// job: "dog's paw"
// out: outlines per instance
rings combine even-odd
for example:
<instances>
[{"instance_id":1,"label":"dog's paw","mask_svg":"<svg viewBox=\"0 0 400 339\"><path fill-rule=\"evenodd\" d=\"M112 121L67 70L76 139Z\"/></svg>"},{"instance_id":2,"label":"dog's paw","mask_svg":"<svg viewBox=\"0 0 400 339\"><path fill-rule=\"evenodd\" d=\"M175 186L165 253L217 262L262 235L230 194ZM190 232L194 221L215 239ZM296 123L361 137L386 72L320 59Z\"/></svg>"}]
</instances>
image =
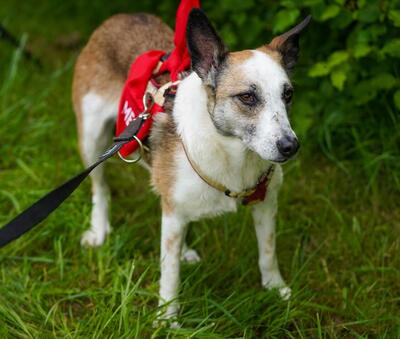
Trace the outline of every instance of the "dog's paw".
<instances>
[{"instance_id":1,"label":"dog's paw","mask_svg":"<svg viewBox=\"0 0 400 339\"><path fill-rule=\"evenodd\" d=\"M197 252L193 249L188 248L182 253L181 258L182 261L193 264L201 261L201 259Z\"/></svg>"},{"instance_id":2,"label":"dog's paw","mask_svg":"<svg viewBox=\"0 0 400 339\"><path fill-rule=\"evenodd\" d=\"M171 329L177 329L181 328L181 324L177 321L170 321L162 319L158 319L158 320L153 321L152 326L153 328L168 327L168 324Z\"/></svg>"},{"instance_id":3,"label":"dog's paw","mask_svg":"<svg viewBox=\"0 0 400 339\"><path fill-rule=\"evenodd\" d=\"M84 232L81 238L81 246L88 247L97 247L102 245L103 244L108 233L110 233L110 228L108 228L105 232L95 231L97 230L90 229Z\"/></svg>"},{"instance_id":4,"label":"dog's paw","mask_svg":"<svg viewBox=\"0 0 400 339\"><path fill-rule=\"evenodd\" d=\"M290 299L291 295L291 288L284 286L285 287L280 287L278 290L280 295L282 299L282 300L287 301Z\"/></svg>"},{"instance_id":5,"label":"dog's paw","mask_svg":"<svg viewBox=\"0 0 400 339\"><path fill-rule=\"evenodd\" d=\"M280 276L281 275L277 275L275 278L271 278L266 282L263 283L264 288L271 290L275 289L278 291L281 298L286 301L290 299L291 295L291 288L287 286L283 280Z\"/></svg>"}]
</instances>

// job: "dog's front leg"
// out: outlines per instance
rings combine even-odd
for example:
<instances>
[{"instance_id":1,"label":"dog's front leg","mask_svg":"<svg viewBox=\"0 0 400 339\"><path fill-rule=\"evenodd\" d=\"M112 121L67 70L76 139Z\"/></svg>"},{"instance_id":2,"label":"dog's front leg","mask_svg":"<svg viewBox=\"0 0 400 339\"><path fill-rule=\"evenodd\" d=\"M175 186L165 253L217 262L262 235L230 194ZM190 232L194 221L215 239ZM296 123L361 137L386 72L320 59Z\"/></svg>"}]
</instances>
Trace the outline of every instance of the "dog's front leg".
<instances>
[{"instance_id":1,"label":"dog's front leg","mask_svg":"<svg viewBox=\"0 0 400 339\"><path fill-rule=\"evenodd\" d=\"M179 308L179 305L177 300L180 278L180 256L186 228L186 223L182 217L174 213L163 213L162 219L161 242L161 268L160 291L160 299L159 306L162 307L159 316L159 320L170 319L176 316Z\"/></svg>"},{"instance_id":2,"label":"dog's front leg","mask_svg":"<svg viewBox=\"0 0 400 339\"><path fill-rule=\"evenodd\" d=\"M277 192L268 192L270 193L264 202L257 204L253 207L253 216L258 243L259 255L259 266L262 278L262 285L268 289L278 288L280 294L283 299L289 299L291 291L289 287L287 287L280 273L275 249L275 217L277 210Z\"/></svg>"}]
</instances>

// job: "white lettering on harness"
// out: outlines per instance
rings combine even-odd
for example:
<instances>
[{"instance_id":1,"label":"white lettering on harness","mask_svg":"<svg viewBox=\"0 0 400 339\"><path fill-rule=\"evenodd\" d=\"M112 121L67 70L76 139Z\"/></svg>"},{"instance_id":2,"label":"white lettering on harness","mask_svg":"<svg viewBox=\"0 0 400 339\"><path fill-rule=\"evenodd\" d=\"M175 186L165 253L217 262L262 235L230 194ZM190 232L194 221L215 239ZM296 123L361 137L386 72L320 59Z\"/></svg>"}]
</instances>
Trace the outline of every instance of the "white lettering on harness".
<instances>
[{"instance_id":1,"label":"white lettering on harness","mask_svg":"<svg viewBox=\"0 0 400 339\"><path fill-rule=\"evenodd\" d=\"M135 115L131 107L129 107L129 104L127 100L126 100L124 104L123 108L124 120L127 127L133 119L134 120Z\"/></svg>"}]
</instances>

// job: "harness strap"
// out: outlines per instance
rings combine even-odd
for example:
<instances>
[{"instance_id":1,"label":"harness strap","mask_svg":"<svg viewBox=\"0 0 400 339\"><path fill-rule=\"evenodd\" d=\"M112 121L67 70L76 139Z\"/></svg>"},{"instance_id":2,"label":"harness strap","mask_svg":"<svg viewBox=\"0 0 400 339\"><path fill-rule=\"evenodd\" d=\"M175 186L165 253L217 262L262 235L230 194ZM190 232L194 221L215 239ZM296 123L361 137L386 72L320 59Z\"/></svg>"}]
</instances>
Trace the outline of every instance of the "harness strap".
<instances>
[{"instance_id":1,"label":"harness strap","mask_svg":"<svg viewBox=\"0 0 400 339\"><path fill-rule=\"evenodd\" d=\"M97 162L90 166L80 173L64 183L60 186L47 194L25 210L3 227L0 230L0 247L4 246L16 239L33 228L46 218L72 194L86 177L99 165L111 157L120 150L123 145L133 140L146 118L142 116L138 116L135 120L133 120L119 136L115 139L113 144L100 156Z\"/></svg>"}]
</instances>

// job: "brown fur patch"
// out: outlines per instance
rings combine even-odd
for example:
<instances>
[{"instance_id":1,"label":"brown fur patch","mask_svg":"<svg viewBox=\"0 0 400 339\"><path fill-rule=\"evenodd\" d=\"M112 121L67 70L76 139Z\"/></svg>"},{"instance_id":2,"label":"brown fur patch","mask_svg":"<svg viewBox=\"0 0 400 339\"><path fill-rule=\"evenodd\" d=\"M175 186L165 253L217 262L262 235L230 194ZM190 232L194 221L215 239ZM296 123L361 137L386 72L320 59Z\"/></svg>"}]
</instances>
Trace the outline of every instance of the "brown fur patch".
<instances>
[{"instance_id":1,"label":"brown fur patch","mask_svg":"<svg viewBox=\"0 0 400 339\"><path fill-rule=\"evenodd\" d=\"M251 91L255 91L257 87L249 76L245 72L243 65L254 56L255 51L251 50L244 50L244 51L229 53L220 73L218 76L217 87L215 94L216 100L220 103L227 102L233 110L249 119L253 116L254 120L252 122L253 124L257 123L255 119L261 111L265 103L261 95L258 96L258 100L256 105L250 106L244 105L237 97L238 94ZM249 124L249 131L251 131L251 127ZM209 99L212 98L209 94Z\"/></svg>"},{"instance_id":2,"label":"brown fur patch","mask_svg":"<svg viewBox=\"0 0 400 339\"><path fill-rule=\"evenodd\" d=\"M219 77L217 90L216 94L216 98L218 99L230 96L244 90L243 85L243 79L245 78L245 74L240 70L240 66L246 61L251 58L253 54L251 50L244 50L244 51L229 53L226 59L225 63L223 67L222 73Z\"/></svg>"},{"instance_id":3,"label":"brown fur patch","mask_svg":"<svg viewBox=\"0 0 400 339\"><path fill-rule=\"evenodd\" d=\"M245 62L246 61L253 56L253 54L251 50L242 50L244 51L233 52L229 54L229 63L231 63L233 65Z\"/></svg>"},{"instance_id":4,"label":"brown fur patch","mask_svg":"<svg viewBox=\"0 0 400 339\"><path fill-rule=\"evenodd\" d=\"M169 214L173 211L174 207L172 192L175 180L176 170L176 153L180 146L180 140L176 132L176 127L170 112L168 113L160 113L155 117L150 136L150 140L152 159L152 164L151 179L152 185L157 193L161 195L161 200L163 212Z\"/></svg>"},{"instance_id":5,"label":"brown fur patch","mask_svg":"<svg viewBox=\"0 0 400 339\"><path fill-rule=\"evenodd\" d=\"M180 235L178 234L173 234L171 237L166 240L166 249L169 253L170 252L176 248L177 243L180 244ZM178 247L180 247L179 245Z\"/></svg>"},{"instance_id":6,"label":"brown fur patch","mask_svg":"<svg viewBox=\"0 0 400 339\"><path fill-rule=\"evenodd\" d=\"M276 49L271 46L267 45L260 46L257 50L266 54L276 61L277 62L282 65L282 56Z\"/></svg>"}]
</instances>

